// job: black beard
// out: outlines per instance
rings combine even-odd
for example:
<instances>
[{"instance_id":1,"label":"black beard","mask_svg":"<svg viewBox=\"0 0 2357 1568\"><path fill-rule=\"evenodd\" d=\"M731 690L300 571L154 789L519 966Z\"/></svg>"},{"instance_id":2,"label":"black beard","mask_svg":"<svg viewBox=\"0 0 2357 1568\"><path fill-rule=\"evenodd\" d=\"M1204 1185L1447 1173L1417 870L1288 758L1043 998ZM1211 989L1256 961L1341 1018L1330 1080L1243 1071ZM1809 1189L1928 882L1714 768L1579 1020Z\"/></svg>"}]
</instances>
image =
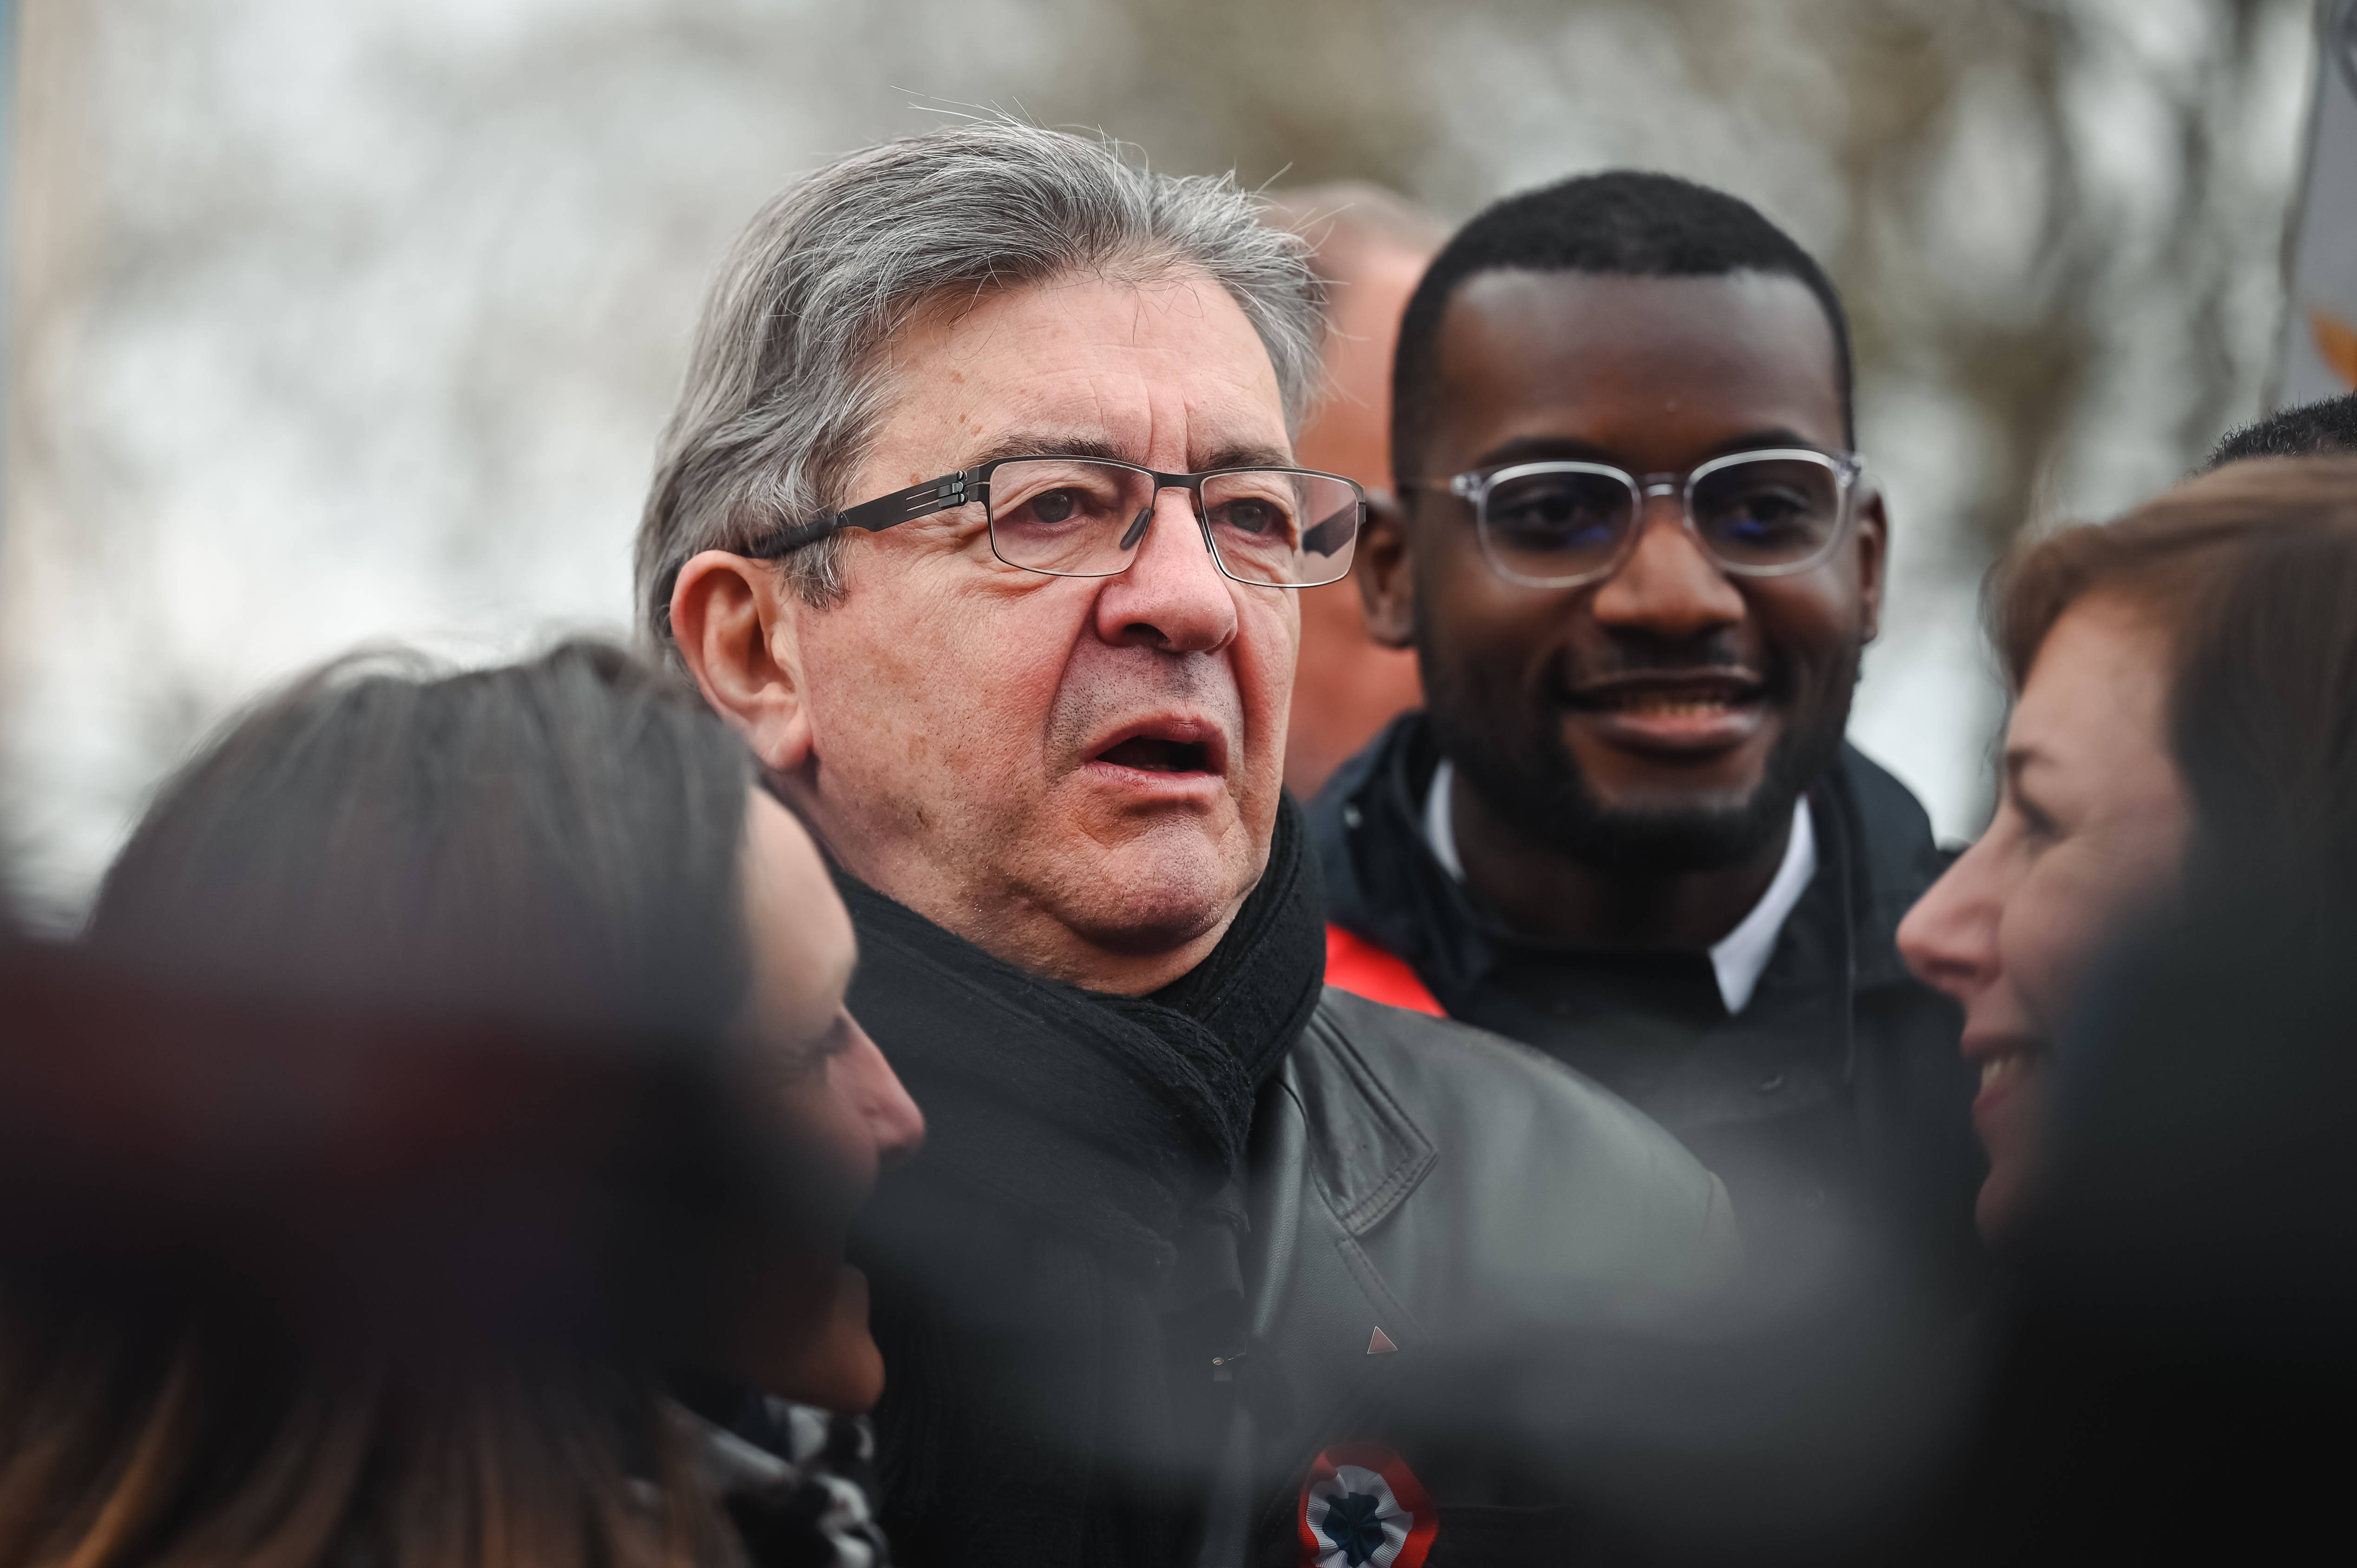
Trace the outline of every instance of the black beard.
<instances>
[{"instance_id":1,"label":"black beard","mask_svg":"<svg viewBox=\"0 0 2357 1568\"><path fill-rule=\"evenodd\" d=\"M1491 811L1523 837L1578 864L1607 872L1670 875L1722 869L1765 853L1788 828L1803 791L1836 760L1845 733L1861 650L1853 649L1833 676L1824 701L1792 704L1796 722L1772 746L1760 781L1744 802L1725 807L1662 811L1612 810L1598 800L1553 722L1532 723L1523 703L1493 704L1501 687L1476 681L1458 688L1427 650L1419 649L1426 693L1426 716L1439 752L1456 765ZM1788 667L1769 671L1770 698L1790 691Z\"/></svg>"}]
</instances>

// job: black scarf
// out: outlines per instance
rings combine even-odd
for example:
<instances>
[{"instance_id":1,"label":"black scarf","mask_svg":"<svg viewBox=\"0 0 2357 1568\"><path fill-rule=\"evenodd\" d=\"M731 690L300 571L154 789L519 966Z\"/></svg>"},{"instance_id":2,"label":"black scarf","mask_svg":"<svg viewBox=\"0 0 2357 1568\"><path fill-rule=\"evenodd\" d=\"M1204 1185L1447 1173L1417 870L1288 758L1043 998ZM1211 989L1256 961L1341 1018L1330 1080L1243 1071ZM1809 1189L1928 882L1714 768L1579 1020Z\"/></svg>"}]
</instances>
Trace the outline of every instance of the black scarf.
<instances>
[{"instance_id":1,"label":"black scarf","mask_svg":"<svg viewBox=\"0 0 2357 1568\"><path fill-rule=\"evenodd\" d=\"M1282 800L1266 871L1217 947L1193 972L1147 998L1099 994L1029 976L861 884L839 878L862 942L850 1005L927 1113L928 1144L909 1169L888 1177L864 1227L862 1254L875 1279L875 1317L890 1381L879 1419L887 1522L909 1563L1176 1562L1184 1552L1219 1418L1209 1410L1212 1340L1241 1332L1241 1179L1256 1094L1306 1025L1323 986L1323 897L1297 805Z\"/></svg>"}]
</instances>

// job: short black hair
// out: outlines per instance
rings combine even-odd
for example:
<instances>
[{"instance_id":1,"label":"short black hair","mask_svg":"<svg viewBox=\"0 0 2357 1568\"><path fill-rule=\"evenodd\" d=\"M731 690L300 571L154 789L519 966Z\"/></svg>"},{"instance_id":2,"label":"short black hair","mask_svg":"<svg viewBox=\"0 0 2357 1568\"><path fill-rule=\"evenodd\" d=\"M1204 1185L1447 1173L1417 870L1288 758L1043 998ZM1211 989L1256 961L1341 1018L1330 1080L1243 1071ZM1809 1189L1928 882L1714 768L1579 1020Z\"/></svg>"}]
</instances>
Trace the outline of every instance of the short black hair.
<instances>
[{"instance_id":1,"label":"short black hair","mask_svg":"<svg viewBox=\"0 0 2357 1568\"><path fill-rule=\"evenodd\" d=\"M2259 458L2314 456L2323 454L2357 454L2357 392L2352 393L2284 410L2226 435L2213 450L2203 468L2208 472L2234 462Z\"/></svg>"},{"instance_id":2,"label":"short black hair","mask_svg":"<svg viewBox=\"0 0 2357 1568\"><path fill-rule=\"evenodd\" d=\"M1852 352L1847 317L1831 280L1809 253L1750 204L1726 193L1663 173L1619 170L1577 177L1503 199L1485 209L1457 232L1428 268L1405 310L1394 368L1393 450L1395 477L1410 477L1430 424L1431 392L1440 322L1450 296L1466 279L1485 271L1515 270L1646 277L1711 277L1749 271L1788 276L1803 284L1820 303L1834 335L1845 440L1854 443Z\"/></svg>"}]
</instances>

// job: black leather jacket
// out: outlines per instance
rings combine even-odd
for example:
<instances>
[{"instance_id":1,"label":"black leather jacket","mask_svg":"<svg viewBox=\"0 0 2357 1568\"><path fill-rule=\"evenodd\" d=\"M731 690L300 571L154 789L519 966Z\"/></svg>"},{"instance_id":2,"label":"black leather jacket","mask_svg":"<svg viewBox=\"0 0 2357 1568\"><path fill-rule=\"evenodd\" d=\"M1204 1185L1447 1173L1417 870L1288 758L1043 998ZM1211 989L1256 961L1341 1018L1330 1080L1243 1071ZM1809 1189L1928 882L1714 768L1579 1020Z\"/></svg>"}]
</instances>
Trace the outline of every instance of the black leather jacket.
<instances>
[{"instance_id":1,"label":"black leather jacket","mask_svg":"<svg viewBox=\"0 0 2357 1568\"><path fill-rule=\"evenodd\" d=\"M1207 1528L1202 1563L1297 1563L1301 1492L1319 1453L1413 1425L1417 1368L1508 1337L1650 1325L1671 1319L1734 1273L1740 1253L1725 1187L1663 1130L1593 1083L1534 1051L1476 1029L1382 1005L1330 988L1278 1075L1265 1088L1254 1134L1249 1291L1258 1377L1283 1395L1240 1400ZM1423 1482L1441 1521L1434 1564L1457 1555L1442 1547L1493 1528L1483 1496L1455 1485L1451 1455L1399 1451L1395 1456Z\"/></svg>"}]
</instances>

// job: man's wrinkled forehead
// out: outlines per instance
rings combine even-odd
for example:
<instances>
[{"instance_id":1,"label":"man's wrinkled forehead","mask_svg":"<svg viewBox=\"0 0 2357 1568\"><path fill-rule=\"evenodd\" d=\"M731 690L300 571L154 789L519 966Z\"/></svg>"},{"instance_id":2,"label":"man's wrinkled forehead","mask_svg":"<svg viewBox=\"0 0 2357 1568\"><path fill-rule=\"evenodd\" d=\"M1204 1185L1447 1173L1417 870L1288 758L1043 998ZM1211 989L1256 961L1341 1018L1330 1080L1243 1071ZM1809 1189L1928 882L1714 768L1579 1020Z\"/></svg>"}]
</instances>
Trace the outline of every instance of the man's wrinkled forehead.
<instances>
[{"instance_id":1,"label":"man's wrinkled forehead","mask_svg":"<svg viewBox=\"0 0 2357 1568\"><path fill-rule=\"evenodd\" d=\"M1137 283L1091 277L1025 285L937 305L912 317L889 349L896 393L888 423L958 465L1053 451L1194 468L1291 460L1275 371L1243 310L1210 278L1182 274Z\"/></svg>"}]
</instances>

